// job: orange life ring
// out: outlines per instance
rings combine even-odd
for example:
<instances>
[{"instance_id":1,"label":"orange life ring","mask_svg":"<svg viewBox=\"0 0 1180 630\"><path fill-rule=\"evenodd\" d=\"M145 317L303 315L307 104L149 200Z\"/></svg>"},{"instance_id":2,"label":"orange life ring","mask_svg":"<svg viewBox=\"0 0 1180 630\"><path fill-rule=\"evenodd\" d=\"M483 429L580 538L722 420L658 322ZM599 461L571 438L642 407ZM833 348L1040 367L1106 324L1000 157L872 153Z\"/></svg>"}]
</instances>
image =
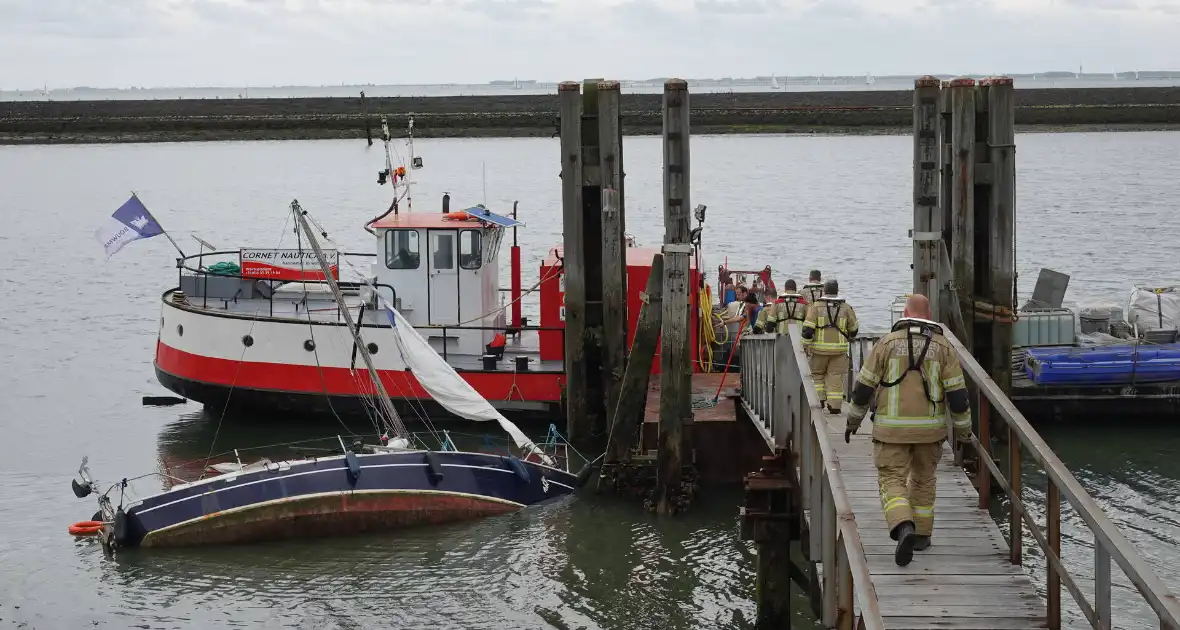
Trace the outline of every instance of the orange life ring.
<instances>
[{"instance_id":1,"label":"orange life ring","mask_svg":"<svg viewBox=\"0 0 1180 630\"><path fill-rule=\"evenodd\" d=\"M450 212L443 215L444 220L456 220L463 221L472 220L475 218L465 212Z\"/></svg>"},{"instance_id":2,"label":"orange life ring","mask_svg":"<svg viewBox=\"0 0 1180 630\"><path fill-rule=\"evenodd\" d=\"M90 536L95 535L102 531L103 525L103 521L82 521L69 526L68 530L69 534L76 536Z\"/></svg>"}]
</instances>

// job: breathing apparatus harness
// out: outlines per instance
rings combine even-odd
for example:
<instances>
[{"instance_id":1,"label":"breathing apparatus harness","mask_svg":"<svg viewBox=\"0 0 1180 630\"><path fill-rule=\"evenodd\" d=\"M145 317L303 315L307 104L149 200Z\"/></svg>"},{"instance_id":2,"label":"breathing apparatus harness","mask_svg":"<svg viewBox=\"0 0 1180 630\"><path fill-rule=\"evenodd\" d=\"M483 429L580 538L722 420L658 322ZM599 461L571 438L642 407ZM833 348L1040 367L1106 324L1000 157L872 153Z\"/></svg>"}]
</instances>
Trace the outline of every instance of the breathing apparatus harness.
<instances>
[{"instance_id":1,"label":"breathing apparatus harness","mask_svg":"<svg viewBox=\"0 0 1180 630\"><path fill-rule=\"evenodd\" d=\"M802 289L803 294L807 296L812 301L822 298L823 294L823 283L812 283L810 282L805 284Z\"/></svg>"},{"instance_id":2,"label":"breathing apparatus harness","mask_svg":"<svg viewBox=\"0 0 1180 630\"><path fill-rule=\"evenodd\" d=\"M846 302L843 298L832 296L823 296L818 299L826 304L824 306L827 317L825 324L819 327L819 330L831 328L836 329L847 342L853 341L848 333L839 327L836 323L841 307ZM836 307L833 312L833 305Z\"/></svg>"},{"instance_id":3,"label":"breathing apparatus harness","mask_svg":"<svg viewBox=\"0 0 1180 630\"><path fill-rule=\"evenodd\" d=\"M908 355L908 365L905 371L895 380L891 382L880 381L880 386L889 388L899 385L911 371L918 371L926 398L933 404L937 405L945 400L945 395L940 400L935 400L932 395L923 368L925 358L932 342L934 334L943 334L943 329L939 324L925 319L907 317L901 319L893 325L891 332L895 332L904 327L906 331L906 335ZM914 340L915 336L924 341L916 361L914 355Z\"/></svg>"},{"instance_id":4,"label":"breathing apparatus harness","mask_svg":"<svg viewBox=\"0 0 1180 630\"><path fill-rule=\"evenodd\" d=\"M799 301L803 296L797 293L786 293L779 296L785 298L782 303L786 310L786 321L796 321L801 322L805 320L805 309L799 308L804 305ZM781 319L775 321L780 322L785 320Z\"/></svg>"}]
</instances>

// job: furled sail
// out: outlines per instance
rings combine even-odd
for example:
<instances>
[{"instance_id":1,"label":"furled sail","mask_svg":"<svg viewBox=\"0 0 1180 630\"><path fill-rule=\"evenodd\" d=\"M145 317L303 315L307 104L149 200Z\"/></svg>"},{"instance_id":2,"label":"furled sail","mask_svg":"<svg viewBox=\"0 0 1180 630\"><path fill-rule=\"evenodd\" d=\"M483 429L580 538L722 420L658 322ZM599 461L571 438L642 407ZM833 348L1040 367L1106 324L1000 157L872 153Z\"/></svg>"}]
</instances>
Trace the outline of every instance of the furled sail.
<instances>
[{"instance_id":1,"label":"furled sail","mask_svg":"<svg viewBox=\"0 0 1180 630\"><path fill-rule=\"evenodd\" d=\"M388 317L398 340L403 360L419 382L432 398L450 412L460 417L475 421L495 421L513 440L518 447L537 454L546 465L553 465L553 460L536 446L516 425L502 415L446 362L398 311L391 306L383 297L380 302Z\"/></svg>"}]
</instances>

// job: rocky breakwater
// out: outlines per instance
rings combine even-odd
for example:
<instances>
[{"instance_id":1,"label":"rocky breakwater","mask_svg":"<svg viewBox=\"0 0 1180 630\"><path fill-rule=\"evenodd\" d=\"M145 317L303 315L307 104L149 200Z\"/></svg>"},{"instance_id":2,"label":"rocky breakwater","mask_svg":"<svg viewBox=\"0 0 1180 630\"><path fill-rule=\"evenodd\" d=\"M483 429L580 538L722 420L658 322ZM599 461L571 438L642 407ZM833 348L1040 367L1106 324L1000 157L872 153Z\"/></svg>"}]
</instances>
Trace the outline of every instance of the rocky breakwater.
<instances>
[{"instance_id":1,"label":"rocky breakwater","mask_svg":"<svg viewBox=\"0 0 1180 630\"><path fill-rule=\"evenodd\" d=\"M360 98L301 98L68 101L0 101L0 144L23 144L337 138L364 138L367 121L378 134L380 116L387 115L396 134L401 135L408 117L414 116L416 136L425 137L547 137L557 134L558 98L554 95L520 95L370 98L362 105ZM693 133L896 133L909 129L912 119L910 90L888 91L701 93L691 95ZM1180 128L1180 88L1119 88L1017 90L1016 124L1025 131L1147 129ZM657 134L661 129L661 94L622 94L623 131L630 135Z\"/></svg>"}]
</instances>

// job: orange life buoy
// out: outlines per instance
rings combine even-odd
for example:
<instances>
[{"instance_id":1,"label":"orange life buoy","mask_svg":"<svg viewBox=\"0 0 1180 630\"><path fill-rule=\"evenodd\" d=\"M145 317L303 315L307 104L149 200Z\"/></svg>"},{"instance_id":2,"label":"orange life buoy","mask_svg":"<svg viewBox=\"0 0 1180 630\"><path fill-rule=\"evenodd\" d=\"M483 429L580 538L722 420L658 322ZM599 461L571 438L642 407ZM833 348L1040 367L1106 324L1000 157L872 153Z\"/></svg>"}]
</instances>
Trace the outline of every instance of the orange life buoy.
<instances>
[{"instance_id":1,"label":"orange life buoy","mask_svg":"<svg viewBox=\"0 0 1180 630\"><path fill-rule=\"evenodd\" d=\"M450 212L443 215L444 220L460 220L462 221L471 220L475 218L465 212Z\"/></svg>"},{"instance_id":2,"label":"orange life buoy","mask_svg":"<svg viewBox=\"0 0 1180 630\"><path fill-rule=\"evenodd\" d=\"M76 536L89 536L98 534L103 528L103 521L81 521L70 526L68 529L69 534Z\"/></svg>"}]
</instances>

